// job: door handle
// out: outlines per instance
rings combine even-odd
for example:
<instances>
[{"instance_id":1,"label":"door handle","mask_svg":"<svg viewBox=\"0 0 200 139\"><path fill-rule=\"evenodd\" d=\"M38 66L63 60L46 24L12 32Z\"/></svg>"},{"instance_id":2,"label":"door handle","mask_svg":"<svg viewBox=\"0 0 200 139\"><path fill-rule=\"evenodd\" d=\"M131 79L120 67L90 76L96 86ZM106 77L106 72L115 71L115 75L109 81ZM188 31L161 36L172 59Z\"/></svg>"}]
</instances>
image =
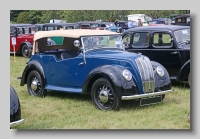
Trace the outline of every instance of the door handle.
<instances>
[{"instance_id":1,"label":"door handle","mask_svg":"<svg viewBox=\"0 0 200 139\"><path fill-rule=\"evenodd\" d=\"M177 54L179 52L174 51L176 52L172 52L171 54Z\"/></svg>"}]
</instances>

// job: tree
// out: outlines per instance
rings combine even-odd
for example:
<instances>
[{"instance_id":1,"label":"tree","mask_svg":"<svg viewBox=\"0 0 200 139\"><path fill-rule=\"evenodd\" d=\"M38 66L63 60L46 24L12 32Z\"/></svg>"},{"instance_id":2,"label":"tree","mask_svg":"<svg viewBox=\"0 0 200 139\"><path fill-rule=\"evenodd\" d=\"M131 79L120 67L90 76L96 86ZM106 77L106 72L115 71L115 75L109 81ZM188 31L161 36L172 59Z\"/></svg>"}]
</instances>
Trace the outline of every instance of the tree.
<instances>
[{"instance_id":1,"label":"tree","mask_svg":"<svg viewBox=\"0 0 200 139\"><path fill-rule=\"evenodd\" d=\"M40 10L33 10L29 11L27 18L27 21L32 24L35 24L40 23L42 14L42 11Z\"/></svg>"},{"instance_id":2,"label":"tree","mask_svg":"<svg viewBox=\"0 0 200 139\"><path fill-rule=\"evenodd\" d=\"M23 12L19 13L17 20L17 23L27 23L27 14L28 16L27 12Z\"/></svg>"},{"instance_id":3,"label":"tree","mask_svg":"<svg viewBox=\"0 0 200 139\"><path fill-rule=\"evenodd\" d=\"M10 22L17 22L18 15L22 12L28 12L28 10L10 10Z\"/></svg>"}]
</instances>

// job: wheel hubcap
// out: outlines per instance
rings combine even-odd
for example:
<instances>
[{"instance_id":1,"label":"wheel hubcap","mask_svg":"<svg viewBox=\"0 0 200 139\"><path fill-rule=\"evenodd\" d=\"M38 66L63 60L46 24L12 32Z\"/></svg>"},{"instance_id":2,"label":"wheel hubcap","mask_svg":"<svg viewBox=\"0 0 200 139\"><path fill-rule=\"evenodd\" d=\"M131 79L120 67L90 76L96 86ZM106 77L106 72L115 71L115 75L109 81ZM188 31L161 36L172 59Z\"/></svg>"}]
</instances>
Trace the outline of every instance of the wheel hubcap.
<instances>
[{"instance_id":1,"label":"wheel hubcap","mask_svg":"<svg viewBox=\"0 0 200 139\"><path fill-rule=\"evenodd\" d=\"M104 84L103 88L100 88L99 98L101 102L105 103L108 102L109 98L109 91L111 91L107 89L107 86L106 88Z\"/></svg>"},{"instance_id":2,"label":"wheel hubcap","mask_svg":"<svg viewBox=\"0 0 200 139\"><path fill-rule=\"evenodd\" d=\"M101 102L106 103L108 100L108 93L106 91L102 90L103 91L100 91L99 97Z\"/></svg>"},{"instance_id":3,"label":"wheel hubcap","mask_svg":"<svg viewBox=\"0 0 200 139\"><path fill-rule=\"evenodd\" d=\"M31 88L35 93L39 88L39 84L40 86L39 80L35 77L34 77L31 83Z\"/></svg>"},{"instance_id":4,"label":"wheel hubcap","mask_svg":"<svg viewBox=\"0 0 200 139\"><path fill-rule=\"evenodd\" d=\"M24 55L25 53L27 56L28 50L26 48L24 51Z\"/></svg>"}]
</instances>

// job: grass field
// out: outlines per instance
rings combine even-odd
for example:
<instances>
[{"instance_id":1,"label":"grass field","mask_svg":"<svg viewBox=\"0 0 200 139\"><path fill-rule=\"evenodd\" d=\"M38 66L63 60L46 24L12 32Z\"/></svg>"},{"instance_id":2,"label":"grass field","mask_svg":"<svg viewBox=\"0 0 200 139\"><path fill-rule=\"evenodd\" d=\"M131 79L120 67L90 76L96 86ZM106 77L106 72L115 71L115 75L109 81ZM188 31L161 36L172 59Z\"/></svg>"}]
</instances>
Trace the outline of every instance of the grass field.
<instances>
[{"instance_id":1,"label":"grass field","mask_svg":"<svg viewBox=\"0 0 200 139\"><path fill-rule=\"evenodd\" d=\"M19 97L21 105L22 114L22 118L25 119L24 123L12 129L190 129L190 126L187 122L187 115L190 110L190 91L189 87L185 84L173 84L174 92L170 94L167 94L163 102L155 105L146 106L140 107L138 102L130 101L123 101L120 111L108 111L106 112L98 110L92 105L91 97L88 95L82 95L65 93L53 91L48 91L46 98L39 98L31 96L28 93L26 86L20 86L20 81L16 78L21 76L24 69L28 60L20 56L16 56L16 62L14 62L14 58L12 54L10 57L10 83L15 89Z\"/></svg>"}]
</instances>

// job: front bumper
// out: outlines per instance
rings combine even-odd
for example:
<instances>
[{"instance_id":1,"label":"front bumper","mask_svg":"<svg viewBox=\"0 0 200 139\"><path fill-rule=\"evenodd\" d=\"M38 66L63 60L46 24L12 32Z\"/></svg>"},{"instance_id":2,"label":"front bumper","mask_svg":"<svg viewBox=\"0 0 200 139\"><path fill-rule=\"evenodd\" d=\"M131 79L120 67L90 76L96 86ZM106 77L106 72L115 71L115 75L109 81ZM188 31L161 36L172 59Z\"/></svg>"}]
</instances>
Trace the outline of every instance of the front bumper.
<instances>
[{"instance_id":1,"label":"front bumper","mask_svg":"<svg viewBox=\"0 0 200 139\"><path fill-rule=\"evenodd\" d=\"M18 125L24 122L24 119L19 119L21 120L15 121L10 123L10 127L13 127Z\"/></svg>"},{"instance_id":2,"label":"front bumper","mask_svg":"<svg viewBox=\"0 0 200 139\"><path fill-rule=\"evenodd\" d=\"M170 93L174 90L172 88L171 90L167 90L163 91L150 93L137 95L127 96L122 96L121 99L124 100L130 100L142 98L151 97L162 95Z\"/></svg>"}]
</instances>

